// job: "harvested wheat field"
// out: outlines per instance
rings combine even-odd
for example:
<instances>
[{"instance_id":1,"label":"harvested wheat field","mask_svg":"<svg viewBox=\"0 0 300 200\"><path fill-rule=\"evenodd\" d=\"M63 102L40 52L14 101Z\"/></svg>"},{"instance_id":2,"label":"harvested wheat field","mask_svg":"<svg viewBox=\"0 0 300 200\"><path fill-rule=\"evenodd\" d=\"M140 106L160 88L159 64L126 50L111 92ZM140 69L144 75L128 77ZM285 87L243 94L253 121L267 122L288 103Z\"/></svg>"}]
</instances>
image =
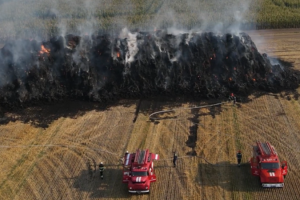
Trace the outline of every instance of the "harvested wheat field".
<instances>
[{"instance_id":1,"label":"harvested wheat field","mask_svg":"<svg viewBox=\"0 0 300 200\"><path fill-rule=\"evenodd\" d=\"M299 199L300 193L300 147L300 102L299 97L300 89L296 91L285 91L276 94L266 93L256 93L234 106L228 102L213 107L187 109L191 107L218 103L218 100L197 102L184 99L168 100L160 98L153 100L124 100L108 107L102 107L95 103L68 101L42 106L29 108L2 116L0 130L0 157L0 199L142 199L262 199ZM122 184L122 168L119 160L126 150L133 152L139 148L149 148L151 152L160 154L160 160L155 162L157 178L157 182L153 183L150 194L140 195L132 195L128 193L126 184ZM289 169L284 188L278 189L262 189L258 178L251 175L249 161L252 151L252 145L257 140L268 141L275 146L281 160L287 160ZM293 63L294 67L300 70L300 29L290 29L288 30L266 30L249 32L260 51ZM240 148L243 153L242 166L237 168L235 154ZM149 120L149 115L154 111L176 109L172 112L152 116L158 120ZM104 180L100 179L97 165L102 161L105 165ZM176 168L172 167L172 155L175 150L179 155Z\"/></svg>"}]
</instances>

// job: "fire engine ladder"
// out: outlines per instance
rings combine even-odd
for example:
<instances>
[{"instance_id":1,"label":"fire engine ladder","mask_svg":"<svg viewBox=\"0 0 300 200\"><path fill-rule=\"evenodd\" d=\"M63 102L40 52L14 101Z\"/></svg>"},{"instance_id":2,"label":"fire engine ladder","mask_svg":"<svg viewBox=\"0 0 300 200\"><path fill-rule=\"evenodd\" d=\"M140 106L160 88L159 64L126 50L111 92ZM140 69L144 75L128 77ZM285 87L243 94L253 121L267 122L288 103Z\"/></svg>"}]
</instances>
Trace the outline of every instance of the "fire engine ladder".
<instances>
[{"instance_id":1,"label":"fire engine ladder","mask_svg":"<svg viewBox=\"0 0 300 200\"><path fill-rule=\"evenodd\" d=\"M257 142L257 144L262 156L269 155L273 155L275 154L271 146L268 142L265 143Z\"/></svg>"},{"instance_id":2,"label":"fire engine ladder","mask_svg":"<svg viewBox=\"0 0 300 200\"><path fill-rule=\"evenodd\" d=\"M146 151L144 150L140 151L139 149L136 153L135 160L133 161L139 164L143 164L145 157Z\"/></svg>"},{"instance_id":3,"label":"fire engine ladder","mask_svg":"<svg viewBox=\"0 0 300 200\"><path fill-rule=\"evenodd\" d=\"M138 164L143 164L144 162L145 155L146 151L144 150L142 150L139 155L138 158Z\"/></svg>"},{"instance_id":4,"label":"fire engine ladder","mask_svg":"<svg viewBox=\"0 0 300 200\"><path fill-rule=\"evenodd\" d=\"M276 153L274 149L270 144L268 141L267 143L266 143L269 149L271 154L274 155L276 155Z\"/></svg>"}]
</instances>

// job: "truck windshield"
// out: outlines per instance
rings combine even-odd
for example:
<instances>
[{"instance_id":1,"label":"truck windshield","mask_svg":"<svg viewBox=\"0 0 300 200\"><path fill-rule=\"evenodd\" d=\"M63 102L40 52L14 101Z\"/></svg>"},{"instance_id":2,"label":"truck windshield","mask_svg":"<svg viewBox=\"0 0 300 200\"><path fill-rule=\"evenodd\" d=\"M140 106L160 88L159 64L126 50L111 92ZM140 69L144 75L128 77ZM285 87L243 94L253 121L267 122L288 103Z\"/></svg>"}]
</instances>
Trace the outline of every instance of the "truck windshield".
<instances>
[{"instance_id":1,"label":"truck windshield","mask_svg":"<svg viewBox=\"0 0 300 200\"><path fill-rule=\"evenodd\" d=\"M276 163L261 163L261 169L279 169L280 167L279 163L278 162Z\"/></svg>"},{"instance_id":2,"label":"truck windshield","mask_svg":"<svg viewBox=\"0 0 300 200\"><path fill-rule=\"evenodd\" d=\"M147 171L135 171L137 172L132 172L132 176L147 176Z\"/></svg>"}]
</instances>

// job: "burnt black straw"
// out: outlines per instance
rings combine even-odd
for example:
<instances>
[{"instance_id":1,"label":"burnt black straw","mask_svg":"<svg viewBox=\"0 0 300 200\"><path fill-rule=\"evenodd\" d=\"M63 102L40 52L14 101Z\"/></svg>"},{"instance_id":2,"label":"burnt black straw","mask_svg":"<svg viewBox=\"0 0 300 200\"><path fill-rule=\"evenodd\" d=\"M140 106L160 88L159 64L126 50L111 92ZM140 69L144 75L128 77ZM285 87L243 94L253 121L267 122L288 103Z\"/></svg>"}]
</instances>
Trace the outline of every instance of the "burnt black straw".
<instances>
[{"instance_id":1,"label":"burnt black straw","mask_svg":"<svg viewBox=\"0 0 300 200\"><path fill-rule=\"evenodd\" d=\"M56 37L44 42L39 42L35 40L18 40L8 41L0 51L0 105L12 107L25 104L32 101L54 101L58 99L69 98L84 99L102 102L106 102L121 98L133 98L147 97L155 95L185 95L204 98L213 98L226 97L232 92L238 95L247 95L254 89L258 89L275 92L284 89L293 89L298 87L299 73L293 69L271 59L265 54L260 54L251 38L245 32L238 35L228 34L218 35L210 32L178 34L170 34L165 31L131 33L122 38L110 35L102 35L82 36L70 35Z\"/></svg>"}]
</instances>

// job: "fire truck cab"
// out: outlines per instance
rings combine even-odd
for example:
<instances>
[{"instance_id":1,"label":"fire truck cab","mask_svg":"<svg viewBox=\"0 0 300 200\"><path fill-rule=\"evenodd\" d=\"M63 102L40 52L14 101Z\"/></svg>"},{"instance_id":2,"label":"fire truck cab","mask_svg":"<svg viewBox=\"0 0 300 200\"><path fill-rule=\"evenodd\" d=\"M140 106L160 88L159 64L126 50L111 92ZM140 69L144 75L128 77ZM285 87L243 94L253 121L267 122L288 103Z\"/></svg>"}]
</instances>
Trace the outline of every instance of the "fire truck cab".
<instances>
[{"instance_id":1,"label":"fire truck cab","mask_svg":"<svg viewBox=\"0 0 300 200\"><path fill-rule=\"evenodd\" d=\"M280 162L276 151L274 147L268 142L263 143L258 141L254 147L253 145L253 156L250 161L252 175L261 177L260 178L260 182L261 180L262 187L283 187L284 185L284 178L286 175L288 170L287 167L287 162L285 161Z\"/></svg>"},{"instance_id":2,"label":"fire truck cab","mask_svg":"<svg viewBox=\"0 0 300 200\"><path fill-rule=\"evenodd\" d=\"M150 183L156 181L156 177L154 169L153 161L159 159L159 155L157 154L149 153L148 149L144 150L137 150L136 153L126 153L124 157L123 172L123 183L127 183L128 185L128 189L130 193L149 193L150 189Z\"/></svg>"}]
</instances>

